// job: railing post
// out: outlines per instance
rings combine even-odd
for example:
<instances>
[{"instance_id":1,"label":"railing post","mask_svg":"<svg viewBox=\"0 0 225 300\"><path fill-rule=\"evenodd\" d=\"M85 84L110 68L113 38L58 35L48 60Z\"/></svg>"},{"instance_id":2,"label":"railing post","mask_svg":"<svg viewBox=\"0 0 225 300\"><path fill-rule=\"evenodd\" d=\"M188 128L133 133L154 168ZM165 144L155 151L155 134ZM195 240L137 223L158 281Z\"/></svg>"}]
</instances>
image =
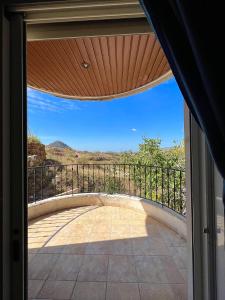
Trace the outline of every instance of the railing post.
<instances>
[{"instance_id":1,"label":"railing post","mask_svg":"<svg viewBox=\"0 0 225 300\"><path fill-rule=\"evenodd\" d=\"M82 173L83 177L83 186L82 189L84 193L84 187L85 189L84 182L84 163L82 167L83 171Z\"/></svg>"},{"instance_id":2,"label":"railing post","mask_svg":"<svg viewBox=\"0 0 225 300\"><path fill-rule=\"evenodd\" d=\"M129 175L129 180L128 178L129 182L128 185L129 183L129 195L130 193L130 163L129 165L129 171L128 169Z\"/></svg>"},{"instance_id":3,"label":"railing post","mask_svg":"<svg viewBox=\"0 0 225 300\"><path fill-rule=\"evenodd\" d=\"M152 167L150 167L150 200L154 200L152 198Z\"/></svg>"},{"instance_id":4,"label":"railing post","mask_svg":"<svg viewBox=\"0 0 225 300\"><path fill-rule=\"evenodd\" d=\"M41 170L41 198L43 201L43 168L44 168L42 165Z\"/></svg>"},{"instance_id":5,"label":"railing post","mask_svg":"<svg viewBox=\"0 0 225 300\"><path fill-rule=\"evenodd\" d=\"M87 170L88 174L88 193L89 191L89 163L88 166L88 172Z\"/></svg>"},{"instance_id":6,"label":"railing post","mask_svg":"<svg viewBox=\"0 0 225 300\"><path fill-rule=\"evenodd\" d=\"M162 188L161 186L162 190L161 195L161 202L163 207L164 203L164 170L165 169L161 168L162 174L162 179L161 177L162 183Z\"/></svg>"},{"instance_id":7,"label":"railing post","mask_svg":"<svg viewBox=\"0 0 225 300\"><path fill-rule=\"evenodd\" d=\"M95 191L95 176L94 167L94 163L93 166L93 183L94 193Z\"/></svg>"},{"instance_id":8,"label":"railing post","mask_svg":"<svg viewBox=\"0 0 225 300\"><path fill-rule=\"evenodd\" d=\"M180 189L180 198L179 196L180 200L180 212L181 214L183 209L182 196L182 172L180 169L179 173L180 173L179 179Z\"/></svg>"},{"instance_id":9,"label":"railing post","mask_svg":"<svg viewBox=\"0 0 225 300\"><path fill-rule=\"evenodd\" d=\"M146 199L147 192L146 187L146 183L147 177L146 179L147 175L146 172L147 174L146 168L146 164L144 167L144 182L145 180L144 187L144 198Z\"/></svg>"},{"instance_id":10,"label":"railing post","mask_svg":"<svg viewBox=\"0 0 225 300\"><path fill-rule=\"evenodd\" d=\"M156 202L158 202L158 169L156 166Z\"/></svg>"},{"instance_id":11,"label":"railing post","mask_svg":"<svg viewBox=\"0 0 225 300\"><path fill-rule=\"evenodd\" d=\"M67 193L67 164L66 167L66 177L65 181L66 185L66 195Z\"/></svg>"},{"instance_id":12,"label":"railing post","mask_svg":"<svg viewBox=\"0 0 225 300\"><path fill-rule=\"evenodd\" d=\"M34 202L36 202L36 168L34 168L34 187L33 194Z\"/></svg>"},{"instance_id":13,"label":"railing post","mask_svg":"<svg viewBox=\"0 0 225 300\"><path fill-rule=\"evenodd\" d=\"M174 205L174 209L176 212L176 170L174 170L174 202L173 200L174 204L173 207Z\"/></svg>"},{"instance_id":14,"label":"railing post","mask_svg":"<svg viewBox=\"0 0 225 300\"><path fill-rule=\"evenodd\" d=\"M76 171L77 175L77 184L78 194L79 192L79 165L78 164L76 165L77 173Z\"/></svg>"},{"instance_id":15,"label":"railing post","mask_svg":"<svg viewBox=\"0 0 225 300\"><path fill-rule=\"evenodd\" d=\"M74 193L73 189L74 191L73 184L73 179L74 181L73 176L73 164L72 167L72 196Z\"/></svg>"},{"instance_id":16,"label":"railing post","mask_svg":"<svg viewBox=\"0 0 225 300\"><path fill-rule=\"evenodd\" d=\"M113 188L114 192L115 190L115 176L116 174L115 165L113 165L113 170L114 174L113 172L114 180L113 186L114 184Z\"/></svg>"},{"instance_id":17,"label":"railing post","mask_svg":"<svg viewBox=\"0 0 225 300\"><path fill-rule=\"evenodd\" d=\"M170 207L170 189L169 185L170 177L169 170L167 167L167 206Z\"/></svg>"},{"instance_id":18,"label":"railing post","mask_svg":"<svg viewBox=\"0 0 225 300\"><path fill-rule=\"evenodd\" d=\"M104 169L104 193L105 191L105 184L106 186L105 177L105 164L103 165Z\"/></svg>"},{"instance_id":19,"label":"railing post","mask_svg":"<svg viewBox=\"0 0 225 300\"><path fill-rule=\"evenodd\" d=\"M63 193L62 184L62 166L60 169L60 182L61 180L60 184L61 188L60 186L61 190L61 193Z\"/></svg>"},{"instance_id":20,"label":"railing post","mask_svg":"<svg viewBox=\"0 0 225 300\"><path fill-rule=\"evenodd\" d=\"M124 173L124 181L123 188L125 195L126 193L126 179L125 175L126 177L125 170L125 163L124 165L123 171Z\"/></svg>"},{"instance_id":21,"label":"railing post","mask_svg":"<svg viewBox=\"0 0 225 300\"><path fill-rule=\"evenodd\" d=\"M53 171L54 175L54 191L55 191L54 195L58 194L57 193L56 184L56 168L54 165L54 173Z\"/></svg>"}]
</instances>

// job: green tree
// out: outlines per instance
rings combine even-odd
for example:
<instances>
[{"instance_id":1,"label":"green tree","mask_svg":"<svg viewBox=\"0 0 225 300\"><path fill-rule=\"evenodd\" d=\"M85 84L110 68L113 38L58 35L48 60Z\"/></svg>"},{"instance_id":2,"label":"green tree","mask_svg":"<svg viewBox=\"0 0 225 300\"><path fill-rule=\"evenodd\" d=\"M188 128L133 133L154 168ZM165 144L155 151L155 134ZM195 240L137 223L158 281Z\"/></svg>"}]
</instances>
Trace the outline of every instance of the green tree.
<instances>
[{"instance_id":1,"label":"green tree","mask_svg":"<svg viewBox=\"0 0 225 300\"><path fill-rule=\"evenodd\" d=\"M185 159L184 158L184 143L176 144L175 141L172 147L166 149L161 147L161 139L155 139L147 138L143 137L143 143L139 144L139 149L137 152L133 152L129 151L122 154L122 163L144 165L173 168L184 168Z\"/></svg>"},{"instance_id":2,"label":"green tree","mask_svg":"<svg viewBox=\"0 0 225 300\"><path fill-rule=\"evenodd\" d=\"M178 211L182 212L184 204L185 182L185 173L183 172L185 165L185 158L184 143L177 144L175 141L171 148L162 148L160 139L143 138L143 143L140 144L138 152L127 152L122 155L122 163L134 165L134 168L131 174L134 190L137 190L139 194L145 194L145 198L146 198L160 202Z\"/></svg>"}]
</instances>

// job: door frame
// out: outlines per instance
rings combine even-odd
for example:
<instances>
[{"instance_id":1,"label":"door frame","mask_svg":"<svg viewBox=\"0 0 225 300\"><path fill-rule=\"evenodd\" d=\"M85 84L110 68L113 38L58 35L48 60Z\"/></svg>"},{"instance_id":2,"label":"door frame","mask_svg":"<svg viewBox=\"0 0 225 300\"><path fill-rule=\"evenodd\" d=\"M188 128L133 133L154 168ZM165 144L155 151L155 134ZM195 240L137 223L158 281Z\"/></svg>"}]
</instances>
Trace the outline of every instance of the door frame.
<instances>
[{"instance_id":1,"label":"door frame","mask_svg":"<svg viewBox=\"0 0 225 300\"><path fill-rule=\"evenodd\" d=\"M186 152L187 195L188 215L188 234L189 246L192 245L188 249L188 260L190 264L192 255L192 262L193 286L191 286L191 278L189 273L189 298L196 300L200 299L205 300L217 299L216 286L216 234L215 211L214 180L214 163L204 134L193 117L185 104L185 123L187 136L186 147L189 148ZM191 289L194 293L191 295Z\"/></svg>"}]
</instances>

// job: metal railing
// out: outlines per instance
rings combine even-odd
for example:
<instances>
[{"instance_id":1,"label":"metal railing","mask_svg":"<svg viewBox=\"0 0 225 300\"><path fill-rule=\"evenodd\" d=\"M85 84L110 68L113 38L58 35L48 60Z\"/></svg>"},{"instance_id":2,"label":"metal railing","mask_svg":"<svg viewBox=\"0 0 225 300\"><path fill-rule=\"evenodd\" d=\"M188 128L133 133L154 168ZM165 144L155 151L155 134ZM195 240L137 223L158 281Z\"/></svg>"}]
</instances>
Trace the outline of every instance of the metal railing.
<instances>
[{"instance_id":1,"label":"metal railing","mask_svg":"<svg viewBox=\"0 0 225 300\"><path fill-rule=\"evenodd\" d=\"M102 192L112 194L117 193L137 196L154 201L175 211L181 214L185 215L185 171L182 169L168 168L144 165L123 164L72 164L68 165L51 165L28 168L28 203L34 202L54 196L58 195L69 194L83 193Z\"/></svg>"}]
</instances>

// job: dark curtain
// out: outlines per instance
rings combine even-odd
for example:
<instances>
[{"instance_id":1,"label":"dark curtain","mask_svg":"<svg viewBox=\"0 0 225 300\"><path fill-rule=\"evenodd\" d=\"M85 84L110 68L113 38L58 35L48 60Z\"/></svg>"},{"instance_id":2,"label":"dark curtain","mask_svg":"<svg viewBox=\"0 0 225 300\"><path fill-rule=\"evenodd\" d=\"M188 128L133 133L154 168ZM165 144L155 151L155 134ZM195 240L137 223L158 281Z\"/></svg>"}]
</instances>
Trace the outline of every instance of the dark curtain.
<instances>
[{"instance_id":1,"label":"dark curtain","mask_svg":"<svg viewBox=\"0 0 225 300\"><path fill-rule=\"evenodd\" d=\"M210 150L221 175L225 180L225 103L224 88L225 84L223 75L224 69L225 54L223 45L224 43L224 17L220 14L225 10L222 8L223 2L206 1L158 0L140 0L142 6L146 14L148 20L152 25L156 33L169 62L172 70L182 93L190 109L196 120L206 135Z\"/></svg>"}]
</instances>

